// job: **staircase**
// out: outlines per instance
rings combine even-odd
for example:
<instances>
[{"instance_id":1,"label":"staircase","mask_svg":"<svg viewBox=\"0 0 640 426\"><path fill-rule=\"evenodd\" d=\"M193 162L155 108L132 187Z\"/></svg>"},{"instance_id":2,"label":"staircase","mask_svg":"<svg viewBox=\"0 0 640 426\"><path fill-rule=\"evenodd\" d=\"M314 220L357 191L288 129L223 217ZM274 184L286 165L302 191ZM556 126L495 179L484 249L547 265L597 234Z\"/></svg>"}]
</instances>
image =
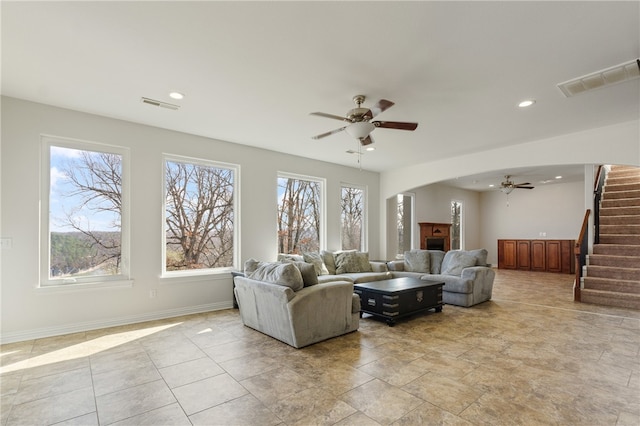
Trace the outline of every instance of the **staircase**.
<instances>
[{"instance_id":1,"label":"staircase","mask_svg":"<svg viewBox=\"0 0 640 426\"><path fill-rule=\"evenodd\" d=\"M594 244L593 254L588 255L583 277L583 289L581 293L581 301L587 303L636 309L640 310L640 168L624 166L612 166L605 181L600 210L600 235L598 244Z\"/></svg>"}]
</instances>

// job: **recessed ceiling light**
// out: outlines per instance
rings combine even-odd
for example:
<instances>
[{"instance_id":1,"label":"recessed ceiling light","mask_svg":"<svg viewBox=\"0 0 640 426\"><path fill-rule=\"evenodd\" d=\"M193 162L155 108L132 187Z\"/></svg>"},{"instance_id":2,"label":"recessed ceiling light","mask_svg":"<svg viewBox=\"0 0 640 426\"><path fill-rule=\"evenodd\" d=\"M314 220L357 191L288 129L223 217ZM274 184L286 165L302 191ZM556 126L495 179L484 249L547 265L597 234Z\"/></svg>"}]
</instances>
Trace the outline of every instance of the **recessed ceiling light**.
<instances>
[{"instance_id":1,"label":"recessed ceiling light","mask_svg":"<svg viewBox=\"0 0 640 426\"><path fill-rule=\"evenodd\" d=\"M177 92L173 91L175 92L170 92L169 95L172 99L180 100L184 98L184 94L180 93L181 92Z\"/></svg>"},{"instance_id":2,"label":"recessed ceiling light","mask_svg":"<svg viewBox=\"0 0 640 426\"><path fill-rule=\"evenodd\" d=\"M489 187L492 188L496 186L494 184L490 184Z\"/></svg>"},{"instance_id":3,"label":"recessed ceiling light","mask_svg":"<svg viewBox=\"0 0 640 426\"><path fill-rule=\"evenodd\" d=\"M532 99L528 100L525 100L519 103L518 106L522 108L524 108L533 105L536 101Z\"/></svg>"},{"instance_id":4,"label":"recessed ceiling light","mask_svg":"<svg viewBox=\"0 0 640 426\"><path fill-rule=\"evenodd\" d=\"M555 179L562 179L562 176L556 176Z\"/></svg>"},{"instance_id":5,"label":"recessed ceiling light","mask_svg":"<svg viewBox=\"0 0 640 426\"><path fill-rule=\"evenodd\" d=\"M366 148L366 151L373 151L377 148L373 147L370 146Z\"/></svg>"}]
</instances>

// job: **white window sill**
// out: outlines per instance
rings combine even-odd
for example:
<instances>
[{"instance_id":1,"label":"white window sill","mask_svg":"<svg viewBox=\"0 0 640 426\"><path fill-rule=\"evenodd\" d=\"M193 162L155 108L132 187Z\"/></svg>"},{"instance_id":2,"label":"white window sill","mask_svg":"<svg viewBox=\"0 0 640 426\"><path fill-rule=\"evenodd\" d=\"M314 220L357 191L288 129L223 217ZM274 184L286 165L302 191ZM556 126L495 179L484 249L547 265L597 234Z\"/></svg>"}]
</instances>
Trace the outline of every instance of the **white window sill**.
<instances>
[{"instance_id":1,"label":"white window sill","mask_svg":"<svg viewBox=\"0 0 640 426\"><path fill-rule=\"evenodd\" d=\"M165 274L160 276L160 283L169 285L172 284L178 284L186 282L200 282L211 281L226 280L231 277L232 268L221 269L213 271L209 270L205 271L183 271Z\"/></svg>"},{"instance_id":2,"label":"white window sill","mask_svg":"<svg viewBox=\"0 0 640 426\"><path fill-rule=\"evenodd\" d=\"M128 280L120 280L85 283L75 283L61 284L41 285L35 288L36 293L41 294L50 294L71 293L89 291L122 288L132 288L134 281L130 279Z\"/></svg>"}]
</instances>

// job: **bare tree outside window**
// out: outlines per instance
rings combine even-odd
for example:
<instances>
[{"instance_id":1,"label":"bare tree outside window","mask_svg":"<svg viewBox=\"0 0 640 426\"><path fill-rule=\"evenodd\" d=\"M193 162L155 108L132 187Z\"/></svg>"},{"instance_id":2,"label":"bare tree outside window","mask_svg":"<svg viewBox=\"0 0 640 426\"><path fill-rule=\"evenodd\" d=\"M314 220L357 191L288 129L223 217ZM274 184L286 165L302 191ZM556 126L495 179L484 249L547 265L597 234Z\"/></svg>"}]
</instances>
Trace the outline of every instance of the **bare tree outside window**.
<instances>
[{"instance_id":1,"label":"bare tree outside window","mask_svg":"<svg viewBox=\"0 0 640 426\"><path fill-rule=\"evenodd\" d=\"M61 279L116 275L121 274L122 254L122 155L106 152L96 151L49 145L49 170L50 174L49 187L49 279Z\"/></svg>"},{"instance_id":2,"label":"bare tree outside window","mask_svg":"<svg viewBox=\"0 0 640 426\"><path fill-rule=\"evenodd\" d=\"M461 241L462 229L462 202L451 200L451 220L452 224L451 231L451 250L458 250L462 249Z\"/></svg>"},{"instance_id":3,"label":"bare tree outside window","mask_svg":"<svg viewBox=\"0 0 640 426\"><path fill-rule=\"evenodd\" d=\"M396 257L401 258L403 257L405 251L411 250L412 240L413 224L413 195L399 194L397 196L397 219L398 245Z\"/></svg>"},{"instance_id":4,"label":"bare tree outside window","mask_svg":"<svg viewBox=\"0 0 640 426\"><path fill-rule=\"evenodd\" d=\"M364 250L363 245L364 213L364 190L359 188L343 186L341 193L341 234L342 250L349 250L354 249L359 250Z\"/></svg>"},{"instance_id":5,"label":"bare tree outside window","mask_svg":"<svg viewBox=\"0 0 640 426\"><path fill-rule=\"evenodd\" d=\"M305 252L316 252L320 250L321 215L321 182L290 177L278 177L278 206L277 219L278 249L279 253L298 254Z\"/></svg>"},{"instance_id":6,"label":"bare tree outside window","mask_svg":"<svg viewBox=\"0 0 640 426\"><path fill-rule=\"evenodd\" d=\"M234 169L167 160L165 167L165 271L175 271L231 267L234 262Z\"/></svg>"}]
</instances>

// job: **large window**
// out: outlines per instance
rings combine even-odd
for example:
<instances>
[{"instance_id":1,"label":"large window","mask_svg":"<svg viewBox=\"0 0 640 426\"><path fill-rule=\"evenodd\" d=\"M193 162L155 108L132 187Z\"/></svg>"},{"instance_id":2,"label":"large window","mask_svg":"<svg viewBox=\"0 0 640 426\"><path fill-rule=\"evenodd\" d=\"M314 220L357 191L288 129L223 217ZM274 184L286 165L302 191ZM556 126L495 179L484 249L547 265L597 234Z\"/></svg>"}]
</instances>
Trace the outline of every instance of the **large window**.
<instances>
[{"instance_id":1,"label":"large window","mask_svg":"<svg viewBox=\"0 0 640 426\"><path fill-rule=\"evenodd\" d=\"M324 229L323 192L324 180L303 176L278 173L278 202L277 221L278 249L279 253L298 254L305 252L317 252L324 246L323 229Z\"/></svg>"},{"instance_id":2,"label":"large window","mask_svg":"<svg viewBox=\"0 0 640 426\"><path fill-rule=\"evenodd\" d=\"M460 250L463 248L462 241L462 222L462 209L463 205L462 201L452 200L451 203L451 221L452 225L451 230L451 250Z\"/></svg>"},{"instance_id":3,"label":"large window","mask_svg":"<svg viewBox=\"0 0 640 426\"><path fill-rule=\"evenodd\" d=\"M396 257L401 258L404 256L404 252L412 249L413 229L413 204L414 196L411 194L398 194L397 197L396 211L397 227L397 239L398 243L397 248Z\"/></svg>"},{"instance_id":4,"label":"large window","mask_svg":"<svg viewBox=\"0 0 640 426\"><path fill-rule=\"evenodd\" d=\"M43 178L43 211L49 213L42 215L42 261L41 286L92 283L128 279L128 222L127 173L128 151L124 148L52 137L43 137L43 163L47 165L47 171Z\"/></svg>"},{"instance_id":5,"label":"large window","mask_svg":"<svg viewBox=\"0 0 640 426\"><path fill-rule=\"evenodd\" d=\"M341 245L342 250L348 250L355 249L361 251L365 251L365 190L359 187L343 185L341 191Z\"/></svg>"},{"instance_id":6,"label":"large window","mask_svg":"<svg viewBox=\"0 0 640 426\"><path fill-rule=\"evenodd\" d=\"M164 274L207 273L217 269L234 267L236 254L236 228L237 166L173 156L165 156L165 185Z\"/></svg>"}]
</instances>

